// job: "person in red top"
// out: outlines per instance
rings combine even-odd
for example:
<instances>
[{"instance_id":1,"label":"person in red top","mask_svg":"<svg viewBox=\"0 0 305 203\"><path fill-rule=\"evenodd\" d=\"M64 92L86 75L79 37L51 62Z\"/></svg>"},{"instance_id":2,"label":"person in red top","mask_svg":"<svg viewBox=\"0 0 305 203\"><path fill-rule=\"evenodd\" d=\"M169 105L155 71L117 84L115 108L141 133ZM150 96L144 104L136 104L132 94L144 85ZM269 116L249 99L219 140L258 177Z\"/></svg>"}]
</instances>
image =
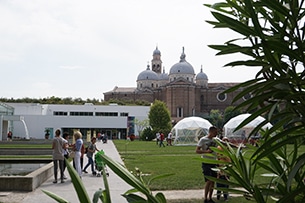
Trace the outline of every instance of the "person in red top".
<instances>
[{"instance_id":1,"label":"person in red top","mask_svg":"<svg viewBox=\"0 0 305 203\"><path fill-rule=\"evenodd\" d=\"M12 132L10 130L7 135L7 141L12 141Z\"/></svg>"},{"instance_id":2,"label":"person in red top","mask_svg":"<svg viewBox=\"0 0 305 203\"><path fill-rule=\"evenodd\" d=\"M163 133L161 131L160 133L160 138L159 142L159 146L160 148L162 144L163 146L164 148L165 146L163 142L165 137Z\"/></svg>"}]
</instances>

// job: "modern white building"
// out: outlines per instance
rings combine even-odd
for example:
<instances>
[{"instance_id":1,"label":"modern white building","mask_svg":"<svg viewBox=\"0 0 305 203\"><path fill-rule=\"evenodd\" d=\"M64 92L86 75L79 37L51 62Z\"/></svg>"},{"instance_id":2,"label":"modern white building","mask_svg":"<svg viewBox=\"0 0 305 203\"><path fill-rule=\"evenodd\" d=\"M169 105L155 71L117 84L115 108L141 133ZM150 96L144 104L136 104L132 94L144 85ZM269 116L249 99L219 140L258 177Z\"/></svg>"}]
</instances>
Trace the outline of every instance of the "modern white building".
<instances>
[{"instance_id":1,"label":"modern white building","mask_svg":"<svg viewBox=\"0 0 305 203\"><path fill-rule=\"evenodd\" d=\"M127 136L131 134L138 136L137 126L133 124L135 119L141 121L147 119L150 108L149 106L120 106L115 104L107 105L94 105L90 103L83 105L58 105L48 104L26 103L0 103L0 140L6 140L8 131L12 131L13 135L13 138L28 139L45 139L46 130L50 133L49 139L53 138L56 129L60 129L64 132L69 132L71 136L75 130L80 130L82 133L85 139L92 136L95 136L99 133L103 133L107 135L109 139L126 139Z\"/></svg>"}]
</instances>

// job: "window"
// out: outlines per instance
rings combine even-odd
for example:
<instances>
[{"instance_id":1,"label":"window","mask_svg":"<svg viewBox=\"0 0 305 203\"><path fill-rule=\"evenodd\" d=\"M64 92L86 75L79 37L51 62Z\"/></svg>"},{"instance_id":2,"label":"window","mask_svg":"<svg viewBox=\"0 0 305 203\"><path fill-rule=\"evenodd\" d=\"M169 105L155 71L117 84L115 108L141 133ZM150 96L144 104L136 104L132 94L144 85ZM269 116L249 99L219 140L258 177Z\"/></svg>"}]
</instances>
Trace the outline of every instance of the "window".
<instances>
[{"instance_id":1,"label":"window","mask_svg":"<svg viewBox=\"0 0 305 203\"><path fill-rule=\"evenodd\" d=\"M222 92L221 92L217 94L217 100L221 102L224 102L227 98L227 94Z\"/></svg>"},{"instance_id":2,"label":"window","mask_svg":"<svg viewBox=\"0 0 305 203\"><path fill-rule=\"evenodd\" d=\"M179 107L177 109L177 117L183 117L183 108Z\"/></svg>"},{"instance_id":3,"label":"window","mask_svg":"<svg viewBox=\"0 0 305 203\"><path fill-rule=\"evenodd\" d=\"M128 117L128 113L126 112L121 112L120 115L122 117Z\"/></svg>"},{"instance_id":4,"label":"window","mask_svg":"<svg viewBox=\"0 0 305 203\"><path fill-rule=\"evenodd\" d=\"M243 98L245 101L251 98L253 96L251 94L247 94L243 96Z\"/></svg>"},{"instance_id":5,"label":"window","mask_svg":"<svg viewBox=\"0 0 305 203\"><path fill-rule=\"evenodd\" d=\"M204 95L201 95L200 98L200 103L201 105L204 104Z\"/></svg>"},{"instance_id":6,"label":"window","mask_svg":"<svg viewBox=\"0 0 305 203\"><path fill-rule=\"evenodd\" d=\"M68 114L68 112L58 111L54 111L53 114L55 116L67 116Z\"/></svg>"},{"instance_id":7,"label":"window","mask_svg":"<svg viewBox=\"0 0 305 203\"><path fill-rule=\"evenodd\" d=\"M110 116L108 117L114 116L118 116L118 112L96 112L95 115L98 116Z\"/></svg>"},{"instance_id":8,"label":"window","mask_svg":"<svg viewBox=\"0 0 305 203\"><path fill-rule=\"evenodd\" d=\"M70 112L70 116L93 116L93 112Z\"/></svg>"}]
</instances>

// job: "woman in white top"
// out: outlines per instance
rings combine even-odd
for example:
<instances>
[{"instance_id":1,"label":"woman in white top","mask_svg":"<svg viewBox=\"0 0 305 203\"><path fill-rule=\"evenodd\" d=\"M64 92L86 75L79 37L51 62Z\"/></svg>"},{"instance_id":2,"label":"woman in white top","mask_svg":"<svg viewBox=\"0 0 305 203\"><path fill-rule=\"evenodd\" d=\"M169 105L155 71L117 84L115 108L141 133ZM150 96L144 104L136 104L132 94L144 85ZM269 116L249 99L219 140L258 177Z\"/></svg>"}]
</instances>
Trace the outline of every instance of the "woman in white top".
<instances>
[{"instance_id":1,"label":"woman in white top","mask_svg":"<svg viewBox=\"0 0 305 203\"><path fill-rule=\"evenodd\" d=\"M75 154L74 159L76 171L77 171L80 178L82 177L81 160L80 162L81 156L81 150L83 143L82 136L81 132L77 131L76 131L73 136L76 141L75 146L74 144L74 148Z\"/></svg>"}]
</instances>

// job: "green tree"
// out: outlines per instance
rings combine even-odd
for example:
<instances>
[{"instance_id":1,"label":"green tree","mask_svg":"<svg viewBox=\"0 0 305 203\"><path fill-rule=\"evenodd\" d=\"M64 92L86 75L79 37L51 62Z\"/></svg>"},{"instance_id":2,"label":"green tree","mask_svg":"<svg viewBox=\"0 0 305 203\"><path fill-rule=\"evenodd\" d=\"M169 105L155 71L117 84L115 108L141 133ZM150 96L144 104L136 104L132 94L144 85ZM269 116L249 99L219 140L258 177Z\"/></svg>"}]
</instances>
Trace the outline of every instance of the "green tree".
<instances>
[{"instance_id":1,"label":"green tree","mask_svg":"<svg viewBox=\"0 0 305 203\"><path fill-rule=\"evenodd\" d=\"M146 127L148 128L145 128L141 134L141 140L146 141L150 141L154 139L155 137L155 135L152 131L150 127Z\"/></svg>"},{"instance_id":2,"label":"green tree","mask_svg":"<svg viewBox=\"0 0 305 203\"><path fill-rule=\"evenodd\" d=\"M224 124L223 121L223 116L221 112L219 111L221 110L211 110L210 112L209 119L208 119L212 125L216 126L217 128L221 130L222 129Z\"/></svg>"},{"instance_id":3,"label":"green tree","mask_svg":"<svg viewBox=\"0 0 305 203\"><path fill-rule=\"evenodd\" d=\"M230 106L226 108L224 112L223 121L224 119L224 124L226 123L232 118L241 114L242 114L242 110L238 109L237 110L234 106Z\"/></svg>"},{"instance_id":4,"label":"green tree","mask_svg":"<svg viewBox=\"0 0 305 203\"><path fill-rule=\"evenodd\" d=\"M304 196L305 186L303 180L305 175L304 170L305 154L299 154L298 149L303 143L302 137L304 137L305 131L305 73L304 68L305 56L304 52L305 46L304 39L305 35L304 18L304 1L292 0L226 0L226 1L205 6L209 6L216 21L206 21L218 28L227 28L239 34L239 38L229 40L222 45L210 45L210 47L219 51L216 55L235 54L242 54L249 59L230 62L225 66L256 66L260 68L255 78L240 84L228 91L233 91L239 88L244 90L235 97L235 101L247 95L252 95L248 100L236 107L240 109L245 109L253 114L238 127L249 123L259 115L264 115L267 121L256 127L253 132L257 131L268 122L272 123L273 127L264 133L261 145L258 149L253 149L253 153L246 156L241 151L226 154L232 158L232 169L228 166L228 171L236 180L236 185L243 187L246 192L247 196L254 198L258 202L266 202L269 194L281 202L305 202ZM257 167L261 167L270 172L275 178L264 185L256 185L253 179ZM294 143L292 152L287 151L287 143Z\"/></svg>"},{"instance_id":5,"label":"green tree","mask_svg":"<svg viewBox=\"0 0 305 203\"><path fill-rule=\"evenodd\" d=\"M164 133L168 133L171 129L172 128L171 121L170 113L164 102L157 100L155 100L153 104L150 108L150 109L148 117L149 119L149 123L152 128L153 132L161 131Z\"/></svg>"}]
</instances>

